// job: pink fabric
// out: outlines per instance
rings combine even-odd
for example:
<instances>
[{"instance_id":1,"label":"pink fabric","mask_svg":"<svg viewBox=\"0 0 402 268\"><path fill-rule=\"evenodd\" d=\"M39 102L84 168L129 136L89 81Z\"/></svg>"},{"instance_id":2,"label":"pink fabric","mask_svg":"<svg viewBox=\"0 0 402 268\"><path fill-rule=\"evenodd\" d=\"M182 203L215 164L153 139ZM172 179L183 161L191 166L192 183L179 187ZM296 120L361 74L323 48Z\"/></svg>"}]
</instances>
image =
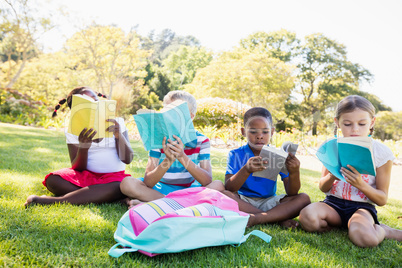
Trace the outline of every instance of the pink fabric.
<instances>
[{"instance_id":1,"label":"pink fabric","mask_svg":"<svg viewBox=\"0 0 402 268\"><path fill-rule=\"evenodd\" d=\"M71 168L64 168L57 171L49 173L45 178L42 183L46 188L46 182L47 178L51 175L57 175L61 177L65 180L71 182L71 183L80 187L86 187L92 185L100 184L104 184L117 181L120 182L126 177L131 176L123 171L108 173L95 173L87 170L81 171L77 171Z\"/></svg>"},{"instance_id":2,"label":"pink fabric","mask_svg":"<svg viewBox=\"0 0 402 268\"><path fill-rule=\"evenodd\" d=\"M239 211L237 202L218 191L202 187L195 187L176 191L166 195L166 197L146 203L142 203L130 209L129 214L131 223L133 227L134 234L138 236L148 225L162 217L169 217L178 216L175 211L190 207L193 207L202 204L210 204L218 207L222 209L236 212L240 215L245 216L249 214Z\"/></svg>"}]
</instances>

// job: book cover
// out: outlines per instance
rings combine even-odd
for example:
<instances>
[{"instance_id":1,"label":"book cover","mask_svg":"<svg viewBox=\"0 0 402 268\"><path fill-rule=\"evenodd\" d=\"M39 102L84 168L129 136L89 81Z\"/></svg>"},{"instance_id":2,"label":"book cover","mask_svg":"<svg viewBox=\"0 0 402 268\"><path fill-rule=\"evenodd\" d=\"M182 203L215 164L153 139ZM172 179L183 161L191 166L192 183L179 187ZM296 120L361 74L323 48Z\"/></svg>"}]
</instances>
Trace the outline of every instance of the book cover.
<instances>
[{"instance_id":1,"label":"book cover","mask_svg":"<svg viewBox=\"0 0 402 268\"><path fill-rule=\"evenodd\" d=\"M77 136L78 136L84 128L94 128L97 132L93 139L102 138L106 138L113 137L113 132L107 132L106 129L114 123L105 121L108 119L115 119L116 104L116 100L101 100L95 101L90 97L85 95L81 95L77 94L72 96L72 104L70 118L68 126L68 132Z\"/></svg>"},{"instance_id":2,"label":"book cover","mask_svg":"<svg viewBox=\"0 0 402 268\"><path fill-rule=\"evenodd\" d=\"M146 150L148 151L152 149L162 149L163 147L162 142L164 137L174 140L173 135L177 136L182 140L183 144L186 144L192 147L196 146L197 137L189 111L187 102L180 100L176 100L159 111L144 109L139 110L134 117L141 139Z\"/></svg>"},{"instance_id":3,"label":"book cover","mask_svg":"<svg viewBox=\"0 0 402 268\"><path fill-rule=\"evenodd\" d=\"M318 158L327 169L331 173L342 181L346 181L340 171L341 167L347 168L347 165L352 165L360 174L367 174L375 176L376 172L374 163L374 159L372 151L372 139L368 137L341 137L339 138L330 139L320 146L316 154Z\"/></svg>"},{"instance_id":4,"label":"book cover","mask_svg":"<svg viewBox=\"0 0 402 268\"><path fill-rule=\"evenodd\" d=\"M267 161L268 163L264 165L267 167L265 170L259 171L253 173L253 176L266 178L271 180L276 181L278 176L279 172L281 172L285 169L287 174L286 166L285 168L285 162L288 155L288 153L283 150L268 146L263 146L262 151L261 149L260 156L262 157L263 161Z\"/></svg>"}]
</instances>

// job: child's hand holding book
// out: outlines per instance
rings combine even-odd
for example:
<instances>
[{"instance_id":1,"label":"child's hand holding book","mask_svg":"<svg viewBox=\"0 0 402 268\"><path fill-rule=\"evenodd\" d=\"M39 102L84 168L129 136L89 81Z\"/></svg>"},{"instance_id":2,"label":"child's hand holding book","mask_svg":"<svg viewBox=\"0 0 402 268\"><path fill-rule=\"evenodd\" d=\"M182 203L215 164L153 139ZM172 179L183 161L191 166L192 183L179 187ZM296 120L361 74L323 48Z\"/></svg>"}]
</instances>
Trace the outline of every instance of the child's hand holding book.
<instances>
[{"instance_id":1,"label":"child's hand holding book","mask_svg":"<svg viewBox=\"0 0 402 268\"><path fill-rule=\"evenodd\" d=\"M265 170L268 163L268 161L263 159L261 156L254 156L249 159L246 164L245 167L248 173L252 173Z\"/></svg>"}]
</instances>

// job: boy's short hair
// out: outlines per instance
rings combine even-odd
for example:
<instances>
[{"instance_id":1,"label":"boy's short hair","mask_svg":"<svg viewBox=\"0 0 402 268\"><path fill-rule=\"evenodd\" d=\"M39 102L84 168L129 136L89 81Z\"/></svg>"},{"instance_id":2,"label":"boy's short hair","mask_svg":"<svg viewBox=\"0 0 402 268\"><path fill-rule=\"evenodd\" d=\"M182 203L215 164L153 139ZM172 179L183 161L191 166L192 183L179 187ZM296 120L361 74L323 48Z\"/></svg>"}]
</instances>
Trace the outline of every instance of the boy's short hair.
<instances>
[{"instance_id":1,"label":"boy's short hair","mask_svg":"<svg viewBox=\"0 0 402 268\"><path fill-rule=\"evenodd\" d=\"M257 117L262 117L266 118L271 126L272 128L272 116L270 112L266 109L262 107L254 107L250 109L244 114L244 126L247 126L247 124L252 118Z\"/></svg>"},{"instance_id":2,"label":"boy's short hair","mask_svg":"<svg viewBox=\"0 0 402 268\"><path fill-rule=\"evenodd\" d=\"M171 91L166 94L163 99L163 103L165 106L166 102L172 102L176 100L182 100L187 102L189 107L190 112L194 117L195 115L197 110L197 106L196 99L189 93L181 90L177 90L175 91Z\"/></svg>"}]
</instances>

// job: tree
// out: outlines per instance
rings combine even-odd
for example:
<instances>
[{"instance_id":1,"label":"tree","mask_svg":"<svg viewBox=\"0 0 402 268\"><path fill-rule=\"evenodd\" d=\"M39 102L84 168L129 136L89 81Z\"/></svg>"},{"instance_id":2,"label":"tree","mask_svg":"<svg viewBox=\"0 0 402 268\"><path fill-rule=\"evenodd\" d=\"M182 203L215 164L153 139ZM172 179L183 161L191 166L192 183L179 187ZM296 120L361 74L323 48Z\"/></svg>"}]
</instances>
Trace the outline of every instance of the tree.
<instances>
[{"instance_id":1,"label":"tree","mask_svg":"<svg viewBox=\"0 0 402 268\"><path fill-rule=\"evenodd\" d=\"M139 44L140 40L136 33L132 31L126 35L119 27L93 25L74 34L66 43L67 53L76 59L77 70L84 72L95 81L96 87L104 93L108 90L107 95L111 98L114 86L122 80L131 78L142 78L146 76L144 69L146 65L146 59L151 53L140 48Z\"/></svg>"},{"instance_id":2,"label":"tree","mask_svg":"<svg viewBox=\"0 0 402 268\"><path fill-rule=\"evenodd\" d=\"M170 91L171 91L171 81L163 71L162 69L158 68L154 76L150 81L148 84L150 91L151 92L158 96L158 99L162 101L165 95Z\"/></svg>"},{"instance_id":3,"label":"tree","mask_svg":"<svg viewBox=\"0 0 402 268\"><path fill-rule=\"evenodd\" d=\"M147 38L142 38L142 42L143 46L147 49L152 49L153 52L150 58L151 63L161 66L163 60L167 58L171 53L177 51L182 45L187 46L199 47L200 45L199 41L195 37L191 36L180 36L176 35L176 33L169 29L164 29L157 35L155 35L154 30L150 32Z\"/></svg>"},{"instance_id":4,"label":"tree","mask_svg":"<svg viewBox=\"0 0 402 268\"><path fill-rule=\"evenodd\" d=\"M383 140L390 139L397 140L397 141L402 139L402 111L398 112L382 111L377 114L377 116L374 128L374 136Z\"/></svg>"},{"instance_id":5,"label":"tree","mask_svg":"<svg viewBox=\"0 0 402 268\"><path fill-rule=\"evenodd\" d=\"M280 59L281 61L288 62L292 60L294 56L294 52L300 41L296 38L296 34L283 29L279 31L271 32L270 33L262 32L258 32L250 35L246 38L240 41L240 46L244 49L254 53L266 54L270 57Z\"/></svg>"},{"instance_id":6,"label":"tree","mask_svg":"<svg viewBox=\"0 0 402 268\"><path fill-rule=\"evenodd\" d=\"M28 94L36 100L40 100L46 104L55 105L56 101L64 97L75 87L79 85L85 85L86 83L79 71L75 71L69 57L62 51L55 53L42 54L35 58L31 59L23 71L19 80L15 83L14 88L19 90L20 92Z\"/></svg>"},{"instance_id":7,"label":"tree","mask_svg":"<svg viewBox=\"0 0 402 268\"><path fill-rule=\"evenodd\" d=\"M183 89L183 85L187 84L192 82L196 73L198 69L206 67L210 63L212 59L212 52L208 51L204 48L185 46L181 46L178 51L171 53L163 62L163 67L168 77L171 82L171 90L178 90Z\"/></svg>"},{"instance_id":8,"label":"tree","mask_svg":"<svg viewBox=\"0 0 402 268\"><path fill-rule=\"evenodd\" d=\"M185 90L191 92L196 98L215 97L227 98L252 106L260 106L268 108L278 120L285 117L284 108L284 103L289 96L294 85L292 75L293 67L277 59L268 57L266 54L251 53L242 49L237 50L224 53L214 60L205 68L199 69L192 83L185 86Z\"/></svg>"},{"instance_id":9,"label":"tree","mask_svg":"<svg viewBox=\"0 0 402 268\"><path fill-rule=\"evenodd\" d=\"M37 10L28 5L28 0L3 0L1 8L0 31L1 40L0 41L0 52L3 63L0 67L2 76L4 76L0 81L2 87L11 88L18 79L26 65L27 61L37 55L39 51L37 44L37 40L39 36L49 30L53 27L49 18L45 17L35 16Z\"/></svg>"},{"instance_id":10,"label":"tree","mask_svg":"<svg viewBox=\"0 0 402 268\"><path fill-rule=\"evenodd\" d=\"M307 118L312 118L311 125L306 127L311 128L314 136L317 132L317 129L319 121L326 121L321 119L326 117L326 110L345 96L358 91L359 82L363 80L371 80L371 73L358 64L353 63L348 60L345 46L336 42L336 41L328 38L321 34L314 34L305 37L304 43L299 47L297 55L298 66L297 73L297 91L302 97L300 113L304 119L304 122L308 122Z\"/></svg>"}]
</instances>

